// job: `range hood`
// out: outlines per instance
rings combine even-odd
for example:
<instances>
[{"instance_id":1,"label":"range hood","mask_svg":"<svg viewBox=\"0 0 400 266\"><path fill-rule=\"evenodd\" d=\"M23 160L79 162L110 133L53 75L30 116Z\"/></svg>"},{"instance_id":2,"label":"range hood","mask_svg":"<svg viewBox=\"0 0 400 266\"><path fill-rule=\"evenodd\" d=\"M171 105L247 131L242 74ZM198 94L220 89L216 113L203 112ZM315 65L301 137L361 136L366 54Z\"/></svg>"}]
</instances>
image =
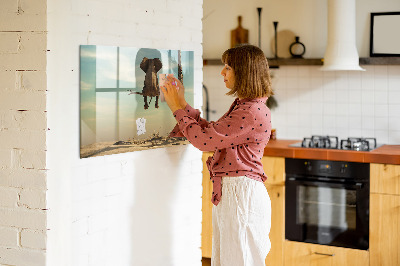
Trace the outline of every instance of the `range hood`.
<instances>
[{"instance_id":1,"label":"range hood","mask_svg":"<svg viewBox=\"0 0 400 266\"><path fill-rule=\"evenodd\" d=\"M319 70L326 71L334 71L347 70L366 71L359 66L359 57L356 46L356 21L355 17L356 13L355 6L356 8L355 0L328 0L328 39L327 47L325 52L323 65Z\"/></svg>"}]
</instances>

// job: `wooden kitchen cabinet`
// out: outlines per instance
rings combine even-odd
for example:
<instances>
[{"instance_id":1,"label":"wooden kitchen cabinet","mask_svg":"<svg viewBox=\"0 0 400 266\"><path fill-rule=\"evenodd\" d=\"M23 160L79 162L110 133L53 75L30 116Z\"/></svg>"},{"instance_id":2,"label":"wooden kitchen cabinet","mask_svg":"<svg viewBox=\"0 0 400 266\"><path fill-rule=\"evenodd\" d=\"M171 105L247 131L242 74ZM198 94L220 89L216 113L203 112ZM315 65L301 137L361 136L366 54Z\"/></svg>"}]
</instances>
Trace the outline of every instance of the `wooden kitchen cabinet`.
<instances>
[{"instance_id":1,"label":"wooden kitchen cabinet","mask_svg":"<svg viewBox=\"0 0 400 266\"><path fill-rule=\"evenodd\" d=\"M370 163L370 189L371 193L378 193L396 195L400 195L400 165L382 164L378 164Z\"/></svg>"},{"instance_id":2,"label":"wooden kitchen cabinet","mask_svg":"<svg viewBox=\"0 0 400 266\"><path fill-rule=\"evenodd\" d=\"M203 188L202 197L202 228L201 241L202 257L211 258L212 252L212 207L213 205L211 201L212 191L212 183L210 180L210 175L206 163L208 157L214 154L210 152L204 152L202 156L203 166L203 179L202 184Z\"/></svg>"},{"instance_id":3,"label":"wooden kitchen cabinet","mask_svg":"<svg viewBox=\"0 0 400 266\"><path fill-rule=\"evenodd\" d=\"M370 209L370 266L383 266L400 265L400 183L400 165L378 164L370 164L371 172L370 176L371 182Z\"/></svg>"},{"instance_id":4,"label":"wooden kitchen cabinet","mask_svg":"<svg viewBox=\"0 0 400 266\"><path fill-rule=\"evenodd\" d=\"M285 158L281 157L278 157L264 156L261 161L263 165L263 168L268 178L265 182L265 184L274 185L285 185Z\"/></svg>"},{"instance_id":5,"label":"wooden kitchen cabinet","mask_svg":"<svg viewBox=\"0 0 400 266\"><path fill-rule=\"evenodd\" d=\"M266 266L270 266L283 265L284 236L285 234L285 224L284 220L285 214L284 212L285 208L285 201L284 203L285 193L284 195L285 190L284 186L271 185L265 184L271 201L271 228L269 236L271 243L271 249L268 254L266 258Z\"/></svg>"},{"instance_id":6,"label":"wooden kitchen cabinet","mask_svg":"<svg viewBox=\"0 0 400 266\"><path fill-rule=\"evenodd\" d=\"M365 266L369 265L369 255L368 251L345 248L313 244L290 241L286 240L284 244L285 248L284 249L285 254L284 265L287 266L355 266Z\"/></svg>"},{"instance_id":7,"label":"wooden kitchen cabinet","mask_svg":"<svg viewBox=\"0 0 400 266\"><path fill-rule=\"evenodd\" d=\"M385 266L400 265L400 196L396 195L391 195L377 194L373 193L370 198L370 254L371 266Z\"/></svg>"},{"instance_id":8,"label":"wooden kitchen cabinet","mask_svg":"<svg viewBox=\"0 0 400 266\"><path fill-rule=\"evenodd\" d=\"M284 236L285 234L285 187L284 188L285 180L285 158L281 157L274 157L264 156L262 159L263 168L268 178L265 183L271 202L271 230L269 235L271 243L271 249L266 259L266 266L270 266L283 265Z\"/></svg>"},{"instance_id":9,"label":"wooden kitchen cabinet","mask_svg":"<svg viewBox=\"0 0 400 266\"><path fill-rule=\"evenodd\" d=\"M266 266L272 266L283 265L284 223L284 182L285 178L284 169L284 165L285 159L282 157L263 157L262 161L268 180L264 183L267 189L271 200L272 210L272 216L270 238L272 246L270 251L266 259ZM209 179L210 179L209 173L206 165L206 161L209 156L213 156L211 152L205 152L203 155L203 183L202 206L202 257L210 258L212 254L212 205L211 201L212 189L212 184Z\"/></svg>"}]
</instances>

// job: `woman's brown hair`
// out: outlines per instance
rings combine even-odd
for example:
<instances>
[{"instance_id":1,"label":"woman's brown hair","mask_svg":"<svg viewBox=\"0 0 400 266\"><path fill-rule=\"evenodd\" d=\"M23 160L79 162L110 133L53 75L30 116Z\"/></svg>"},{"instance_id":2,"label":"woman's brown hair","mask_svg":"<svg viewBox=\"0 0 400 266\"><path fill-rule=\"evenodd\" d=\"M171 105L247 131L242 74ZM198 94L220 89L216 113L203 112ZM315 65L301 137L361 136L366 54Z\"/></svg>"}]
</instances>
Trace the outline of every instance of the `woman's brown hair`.
<instances>
[{"instance_id":1,"label":"woman's brown hair","mask_svg":"<svg viewBox=\"0 0 400 266\"><path fill-rule=\"evenodd\" d=\"M268 62L262 50L255 46L251 45L243 45L226 50L222 56L222 62L233 69L235 77L235 81L234 88L229 91L226 95L233 95L240 98L250 98L252 99L262 97L268 97L273 95L269 70Z\"/></svg>"}]
</instances>

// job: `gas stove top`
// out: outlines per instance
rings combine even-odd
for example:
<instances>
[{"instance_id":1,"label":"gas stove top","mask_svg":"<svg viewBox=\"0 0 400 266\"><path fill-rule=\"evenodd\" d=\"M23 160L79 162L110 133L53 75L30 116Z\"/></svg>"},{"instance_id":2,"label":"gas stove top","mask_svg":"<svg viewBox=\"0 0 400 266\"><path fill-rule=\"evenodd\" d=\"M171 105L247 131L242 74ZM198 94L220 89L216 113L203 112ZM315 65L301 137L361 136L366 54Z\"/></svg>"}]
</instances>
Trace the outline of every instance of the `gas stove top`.
<instances>
[{"instance_id":1,"label":"gas stove top","mask_svg":"<svg viewBox=\"0 0 400 266\"><path fill-rule=\"evenodd\" d=\"M313 148L336 149L345 150L366 151L370 151L382 145L377 145L376 138L348 137L350 138L339 140L338 136L322 136L314 135L310 137L305 137L302 142L297 143L288 145L294 147Z\"/></svg>"}]
</instances>

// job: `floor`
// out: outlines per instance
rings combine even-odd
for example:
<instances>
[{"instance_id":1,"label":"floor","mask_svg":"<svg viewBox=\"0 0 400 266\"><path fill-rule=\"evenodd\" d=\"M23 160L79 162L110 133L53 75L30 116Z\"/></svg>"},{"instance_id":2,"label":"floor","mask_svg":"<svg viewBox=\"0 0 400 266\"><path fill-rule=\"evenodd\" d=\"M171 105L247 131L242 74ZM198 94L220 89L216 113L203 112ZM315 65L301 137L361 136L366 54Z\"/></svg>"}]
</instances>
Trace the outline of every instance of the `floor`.
<instances>
[{"instance_id":1,"label":"floor","mask_svg":"<svg viewBox=\"0 0 400 266\"><path fill-rule=\"evenodd\" d=\"M211 266L211 259L209 258L204 258L203 256L202 261L202 266Z\"/></svg>"}]
</instances>

